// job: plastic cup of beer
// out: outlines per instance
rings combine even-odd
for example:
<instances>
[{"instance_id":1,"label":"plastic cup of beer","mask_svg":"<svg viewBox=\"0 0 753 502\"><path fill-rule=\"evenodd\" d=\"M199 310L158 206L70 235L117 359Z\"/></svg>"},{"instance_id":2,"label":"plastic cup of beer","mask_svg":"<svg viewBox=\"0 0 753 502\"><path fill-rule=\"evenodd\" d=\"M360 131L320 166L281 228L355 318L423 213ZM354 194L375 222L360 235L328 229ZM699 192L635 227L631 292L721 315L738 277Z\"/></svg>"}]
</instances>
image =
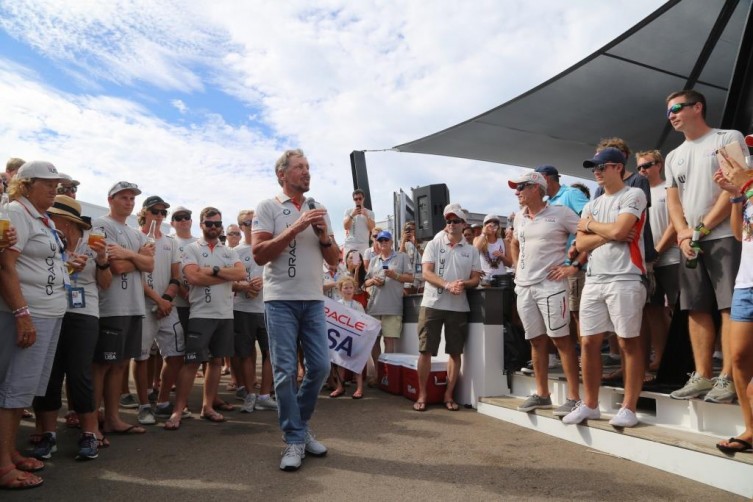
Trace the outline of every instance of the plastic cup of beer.
<instances>
[{"instance_id":1,"label":"plastic cup of beer","mask_svg":"<svg viewBox=\"0 0 753 502\"><path fill-rule=\"evenodd\" d=\"M91 248L93 243L101 242L105 242L105 234L103 229L99 228L93 228L89 234L87 243Z\"/></svg>"},{"instance_id":2,"label":"plastic cup of beer","mask_svg":"<svg viewBox=\"0 0 753 502\"><path fill-rule=\"evenodd\" d=\"M0 248L5 248L9 247L10 242L7 235L10 228L10 220L4 219L0 219Z\"/></svg>"}]
</instances>

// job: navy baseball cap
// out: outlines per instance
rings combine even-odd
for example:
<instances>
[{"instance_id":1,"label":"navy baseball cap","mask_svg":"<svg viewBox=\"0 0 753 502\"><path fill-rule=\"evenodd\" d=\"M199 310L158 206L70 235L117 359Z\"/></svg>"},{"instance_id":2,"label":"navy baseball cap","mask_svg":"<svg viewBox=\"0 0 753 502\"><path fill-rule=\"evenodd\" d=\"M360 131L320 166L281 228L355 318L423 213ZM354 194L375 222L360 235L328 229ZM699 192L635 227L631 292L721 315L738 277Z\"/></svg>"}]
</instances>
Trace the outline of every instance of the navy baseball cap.
<instances>
[{"instance_id":1,"label":"navy baseball cap","mask_svg":"<svg viewBox=\"0 0 753 502\"><path fill-rule=\"evenodd\" d=\"M544 175L551 176L559 176L558 170L553 166L551 165L543 165L536 168L535 171Z\"/></svg>"},{"instance_id":2,"label":"navy baseball cap","mask_svg":"<svg viewBox=\"0 0 753 502\"><path fill-rule=\"evenodd\" d=\"M588 168L607 163L617 163L625 165L626 161L624 154L619 149L612 147L608 147L596 154L592 159L586 160L583 163L583 167Z\"/></svg>"}]
</instances>

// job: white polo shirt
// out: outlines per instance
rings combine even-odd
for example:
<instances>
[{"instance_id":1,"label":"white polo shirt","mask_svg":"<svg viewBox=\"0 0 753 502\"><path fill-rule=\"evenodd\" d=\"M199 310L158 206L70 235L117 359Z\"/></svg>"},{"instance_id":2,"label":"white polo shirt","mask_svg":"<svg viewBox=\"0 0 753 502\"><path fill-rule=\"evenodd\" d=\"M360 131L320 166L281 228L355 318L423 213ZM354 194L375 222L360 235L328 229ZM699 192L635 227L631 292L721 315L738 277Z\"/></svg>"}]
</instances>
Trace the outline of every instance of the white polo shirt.
<instances>
[{"instance_id":1,"label":"white polo shirt","mask_svg":"<svg viewBox=\"0 0 753 502\"><path fill-rule=\"evenodd\" d=\"M451 282L458 279L466 280L470 278L473 271L482 272L479 253L475 247L466 243L464 239L452 246L446 233L442 231L427 245L422 258L422 264L434 263L434 273L439 276L447 282ZM454 295L443 288L438 288L426 281L421 306L437 309L462 312L470 310L465 290L461 295Z\"/></svg>"},{"instance_id":2,"label":"white polo shirt","mask_svg":"<svg viewBox=\"0 0 753 502\"><path fill-rule=\"evenodd\" d=\"M123 274L113 274L111 286L107 289L100 291L99 300L100 317L123 316L145 316L145 300L142 283L142 273L137 270ZM104 227L107 244L113 243L137 253L140 248L146 244L146 236L141 232L115 220L107 215L93 221L92 227Z\"/></svg>"},{"instance_id":3,"label":"white polo shirt","mask_svg":"<svg viewBox=\"0 0 753 502\"><path fill-rule=\"evenodd\" d=\"M323 257L319 239L311 225L292 240L283 252L264 266L264 301L287 300L300 300L305 301L322 300L322 277ZM302 212L310 210L304 206L298 208L288 196L281 192L275 198L263 200L257 205L253 223L253 231L269 233L276 237L297 221ZM329 216L325 215L327 227L332 238L332 228ZM316 203L316 209L326 209L321 204Z\"/></svg>"},{"instance_id":4,"label":"white polo shirt","mask_svg":"<svg viewBox=\"0 0 753 502\"><path fill-rule=\"evenodd\" d=\"M259 277L263 275L263 268L254 262L252 251L252 246L248 244L242 243L233 249L237 254L246 271L246 280L250 280L255 277ZM263 294L263 288L255 298L247 297L247 294L243 292L235 292L233 310L250 313L264 313Z\"/></svg>"},{"instance_id":5,"label":"white polo shirt","mask_svg":"<svg viewBox=\"0 0 753 502\"><path fill-rule=\"evenodd\" d=\"M178 254L181 258L186 246L196 241L198 237L191 236L188 238L181 238L177 236L173 236L177 245ZM183 298L178 294L174 300L175 306L180 307L189 307L188 301ZM190 286L184 276L181 265L180 270L180 277L179 279L186 290L190 289Z\"/></svg>"},{"instance_id":6,"label":"white polo shirt","mask_svg":"<svg viewBox=\"0 0 753 502\"><path fill-rule=\"evenodd\" d=\"M516 214L514 222L514 235L519 244L519 254L515 276L515 284L521 286L529 286L540 283L545 280L550 270L563 264L566 255L569 236L577 232L577 225L580 217L568 207L564 206L547 204L535 217L530 214L527 207Z\"/></svg>"},{"instance_id":7,"label":"white polo shirt","mask_svg":"<svg viewBox=\"0 0 753 502\"><path fill-rule=\"evenodd\" d=\"M648 211L654 246L656 248L669 224L668 211L666 201L666 185L660 184L651 188L651 199L652 203ZM680 251L675 242L668 249L664 251L654 263L654 267L657 268L680 263Z\"/></svg>"},{"instance_id":8,"label":"white polo shirt","mask_svg":"<svg viewBox=\"0 0 753 502\"><path fill-rule=\"evenodd\" d=\"M373 222L374 218L374 212L366 208L362 208L362 214L354 216L343 245L344 249L357 249L363 253L369 246L370 231L368 227L366 214ZM344 217L351 215L355 208L346 209Z\"/></svg>"},{"instance_id":9,"label":"white polo shirt","mask_svg":"<svg viewBox=\"0 0 753 502\"><path fill-rule=\"evenodd\" d=\"M196 286L190 285L189 293L190 313L189 318L222 319L233 319L233 294L231 281L226 281L219 284L208 286ZM188 265L197 265L201 268L218 266L222 268L231 267L240 262L237 252L218 241L215 246L210 246L202 237L185 247L181 262L181 271Z\"/></svg>"},{"instance_id":10,"label":"white polo shirt","mask_svg":"<svg viewBox=\"0 0 753 502\"><path fill-rule=\"evenodd\" d=\"M21 197L9 204L8 211L12 226L16 228L17 242L11 249L19 253L15 266L23 296L33 316L45 318L55 318L64 316L67 306L67 300L64 282L67 276L61 253L61 241L55 235L54 224L50 218L46 225L41 219L47 215L41 215L27 198ZM0 296L0 310L11 313L11 310ZM6 332L1 336L8 336Z\"/></svg>"},{"instance_id":11,"label":"white polo shirt","mask_svg":"<svg viewBox=\"0 0 753 502\"><path fill-rule=\"evenodd\" d=\"M172 237L162 234L160 238L156 240L155 246L154 265L153 272L143 272L143 280L147 287L155 291L159 297L163 295L169 285L169 282L172 276L171 264L181 263L181 254L175 241ZM145 297L147 308L151 309L156 303L150 298Z\"/></svg>"}]
</instances>

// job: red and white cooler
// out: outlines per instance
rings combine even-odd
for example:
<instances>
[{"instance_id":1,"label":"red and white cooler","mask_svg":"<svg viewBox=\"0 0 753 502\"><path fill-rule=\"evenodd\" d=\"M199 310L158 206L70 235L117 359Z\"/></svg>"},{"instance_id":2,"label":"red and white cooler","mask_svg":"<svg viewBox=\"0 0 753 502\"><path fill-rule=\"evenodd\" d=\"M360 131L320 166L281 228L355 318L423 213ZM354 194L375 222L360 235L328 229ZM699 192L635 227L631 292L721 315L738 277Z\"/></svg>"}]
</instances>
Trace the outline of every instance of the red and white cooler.
<instances>
[{"instance_id":1,"label":"red and white cooler","mask_svg":"<svg viewBox=\"0 0 753 502\"><path fill-rule=\"evenodd\" d=\"M427 388L427 404L439 404L443 402L445 393L447 386L447 360L431 357L431 365ZM413 401L417 401L419 389L418 388L418 375L417 371L418 355L412 355L409 360L403 362L402 373L402 392L403 396Z\"/></svg>"},{"instance_id":2,"label":"red and white cooler","mask_svg":"<svg viewBox=\"0 0 753 502\"><path fill-rule=\"evenodd\" d=\"M399 353L384 353L379 356L377 369L378 383L378 387L382 390L391 394L400 395L403 393L402 368L404 363L416 358L417 356Z\"/></svg>"}]
</instances>

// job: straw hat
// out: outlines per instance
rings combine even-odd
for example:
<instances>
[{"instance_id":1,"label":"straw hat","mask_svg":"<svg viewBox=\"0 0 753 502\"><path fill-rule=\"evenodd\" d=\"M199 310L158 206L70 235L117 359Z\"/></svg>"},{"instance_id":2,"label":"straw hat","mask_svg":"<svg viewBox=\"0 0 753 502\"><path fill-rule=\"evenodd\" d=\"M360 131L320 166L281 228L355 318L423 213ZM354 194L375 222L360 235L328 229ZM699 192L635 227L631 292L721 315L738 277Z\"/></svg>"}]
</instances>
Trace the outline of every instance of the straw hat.
<instances>
[{"instance_id":1,"label":"straw hat","mask_svg":"<svg viewBox=\"0 0 753 502\"><path fill-rule=\"evenodd\" d=\"M52 206L48 209L48 213L60 216L77 224L86 230L91 229L91 225L81 217L81 205L77 200L65 195L57 195Z\"/></svg>"}]
</instances>

